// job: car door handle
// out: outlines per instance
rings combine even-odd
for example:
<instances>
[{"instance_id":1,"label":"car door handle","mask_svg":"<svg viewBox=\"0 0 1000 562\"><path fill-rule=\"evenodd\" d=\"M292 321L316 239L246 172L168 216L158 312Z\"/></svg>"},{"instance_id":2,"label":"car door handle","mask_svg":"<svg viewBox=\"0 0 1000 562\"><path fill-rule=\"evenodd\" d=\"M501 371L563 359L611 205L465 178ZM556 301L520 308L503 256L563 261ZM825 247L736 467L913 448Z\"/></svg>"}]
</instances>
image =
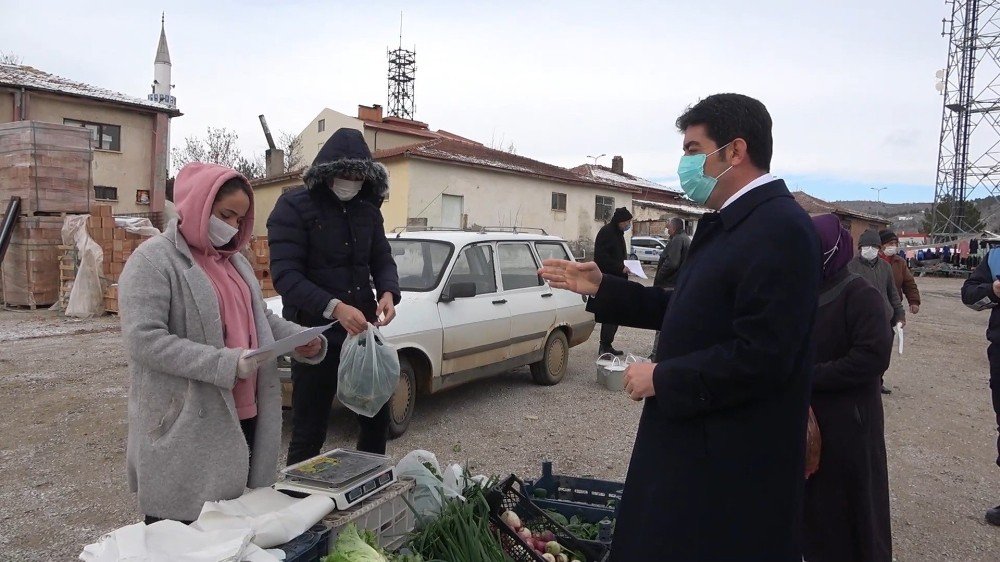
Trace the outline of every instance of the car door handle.
<instances>
[{"instance_id":1,"label":"car door handle","mask_svg":"<svg viewBox=\"0 0 1000 562\"><path fill-rule=\"evenodd\" d=\"M548 298L553 296L553 293L546 293L541 295L542 298Z\"/></svg>"},{"instance_id":2,"label":"car door handle","mask_svg":"<svg viewBox=\"0 0 1000 562\"><path fill-rule=\"evenodd\" d=\"M508 300L504 299L498 299L500 300L496 300L492 301L492 304L497 305L506 304Z\"/></svg>"}]
</instances>

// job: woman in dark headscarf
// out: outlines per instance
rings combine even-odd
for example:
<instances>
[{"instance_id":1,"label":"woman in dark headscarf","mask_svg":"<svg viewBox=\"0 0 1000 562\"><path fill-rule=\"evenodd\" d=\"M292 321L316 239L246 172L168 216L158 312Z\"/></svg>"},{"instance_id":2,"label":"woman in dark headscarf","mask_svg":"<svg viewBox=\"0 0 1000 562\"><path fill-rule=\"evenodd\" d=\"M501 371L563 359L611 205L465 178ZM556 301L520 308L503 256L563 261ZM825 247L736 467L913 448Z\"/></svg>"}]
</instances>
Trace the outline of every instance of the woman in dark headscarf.
<instances>
[{"instance_id":1,"label":"woman in dark headscarf","mask_svg":"<svg viewBox=\"0 0 1000 562\"><path fill-rule=\"evenodd\" d=\"M846 266L853 257L853 239L835 215L823 215L812 218L820 238L823 257L823 276L813 337L816 351L811 404L817 420L822 439L818 471L807 480L804 519L805 559L809 562L891 562L891 531L883 411L880 393L880 377L889 365L892 339L882 295L862 278L849 272Z\"/></svg>"}]
</instances>

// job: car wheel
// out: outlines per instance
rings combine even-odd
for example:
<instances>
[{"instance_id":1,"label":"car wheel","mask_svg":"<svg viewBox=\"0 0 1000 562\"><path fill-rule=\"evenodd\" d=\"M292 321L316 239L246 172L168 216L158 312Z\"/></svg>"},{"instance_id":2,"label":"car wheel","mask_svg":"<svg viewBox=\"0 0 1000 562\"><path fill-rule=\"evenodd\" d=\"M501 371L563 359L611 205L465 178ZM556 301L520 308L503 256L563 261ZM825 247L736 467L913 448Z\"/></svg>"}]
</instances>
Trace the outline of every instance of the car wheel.
<instances>
[{"instance_id":1,"label":"car wheel","mask_svg":"<svg viewBox=\"0 0 1000 562\"><path fill-rule=\"evenodd\" d=\"M629 257L630 260L637 260L638 258L636 254L630 254Z\"/></svg>"},{"instance_id":2,"label":"car wheel","mask_svg":"<svg viewBox=\"0 0 1000 562\"><path fill-rule=\"evenodd\" d=\"M398 437L405 433L411 420L415 404L416 390L416 384L415 373L409 361L404 357L400 357L400 378L395 391L390 400L390 414L389 433L392 438Z\"/></svg>"},{"instance_id":3,"label":"car wheel","mask_svg":"<svg viewBox=\"0 0 1000 562\"><path fill-rule=\"evenodd\" d=\"M568 369L569 346L566 334L561 330L555 330L549 337L545 345L543 359L530 366L533 379L538 385L555 385L563 379Z\"/></svg>"}]
</instances>

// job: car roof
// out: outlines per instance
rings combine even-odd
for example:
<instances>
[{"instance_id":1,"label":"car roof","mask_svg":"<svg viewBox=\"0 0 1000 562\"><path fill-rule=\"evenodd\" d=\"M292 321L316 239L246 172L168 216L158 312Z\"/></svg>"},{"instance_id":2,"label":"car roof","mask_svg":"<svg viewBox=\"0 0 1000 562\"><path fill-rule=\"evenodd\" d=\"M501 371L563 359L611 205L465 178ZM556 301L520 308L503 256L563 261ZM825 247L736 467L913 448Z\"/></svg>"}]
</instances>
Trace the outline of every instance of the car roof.
<instances>
[{"instance_id":1,"label":"car roof","mask_svg":"<svg viewBox=\"0 0 1000 562\"><path fill-rule=\"evenodd\" d=\"M388 240L419 240L448 242L461 246L476 242L491 241L522 241L565 242L562 238L555 236L531 233L460 231L409 231L387 234Z\"/></svg>"}]
</instances>

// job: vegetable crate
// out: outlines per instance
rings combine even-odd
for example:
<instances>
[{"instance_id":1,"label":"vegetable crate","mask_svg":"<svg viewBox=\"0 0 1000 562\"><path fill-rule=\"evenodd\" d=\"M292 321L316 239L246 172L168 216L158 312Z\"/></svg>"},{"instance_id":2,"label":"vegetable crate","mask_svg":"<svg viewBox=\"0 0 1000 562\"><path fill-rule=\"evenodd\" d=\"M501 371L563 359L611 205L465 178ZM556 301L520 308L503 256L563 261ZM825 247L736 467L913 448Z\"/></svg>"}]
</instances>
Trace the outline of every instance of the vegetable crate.
<instances>
[{"instance_id":1,"label":"vegetable crate","mask_svg":"<svg viewBox=\"0 0 1000 562\"><path fill-rule=\"evenodd\" d=\"M330 551L330 533L331 529L328 525L317 524L295 539L277 547L285 553L285 562L317 562Z\"/></svg>"},{"instance_id":2,"label":"vegetable crate","mask_svg":"<svg viewBox=\"0 0 1000 562\"><path fill-rule=\"evenodd\" d=\"M615 520L625 483L588 478L565 476L553 474L552 461L542 461L542 476L537 480L527 480L524 485L524 492L541 509L554 511L569 518L576 516L589 523L596 523L606 518Z\"/></svg>"},{"instance_id":3,"label":"vegetable crate","mask_svg":"<svg viewBox=\"0 0 1000 562\"><path fill-rule=\"evenodd\" d=\"M551 531L562 546L576 554L579 559L588 562L600 562L607 559L609 548L601 543L580 540L564 527L551 518L522 493L525 484L516 476L511 475L489 491L487 498L491 506L490 523L498 532L500 542L506 554L516 562L546 562L542 556L534 551L521 536L500 519L499 515L508 510L513 511L521 520L524 526L534 531Z\"/></svg>"},{"instance_id":4,"label":"vegetable crate","mask_svg":"<svg viewBox=\"0 0 1000 562\"><path fill-rule=\"evenodd\" d=\"M408 506L405 499L410 493L413 487L413 480L403 478L365 501L348 510L331 512L323 521L332 527L329 537L329 545L324 555L333 547L339 534L348 524L353 522L359 530L370 530L377 536L380 547L388 551L395 551L405 543L408 533L415 528L415 516Z\"/></svg>"}]
</instances>

